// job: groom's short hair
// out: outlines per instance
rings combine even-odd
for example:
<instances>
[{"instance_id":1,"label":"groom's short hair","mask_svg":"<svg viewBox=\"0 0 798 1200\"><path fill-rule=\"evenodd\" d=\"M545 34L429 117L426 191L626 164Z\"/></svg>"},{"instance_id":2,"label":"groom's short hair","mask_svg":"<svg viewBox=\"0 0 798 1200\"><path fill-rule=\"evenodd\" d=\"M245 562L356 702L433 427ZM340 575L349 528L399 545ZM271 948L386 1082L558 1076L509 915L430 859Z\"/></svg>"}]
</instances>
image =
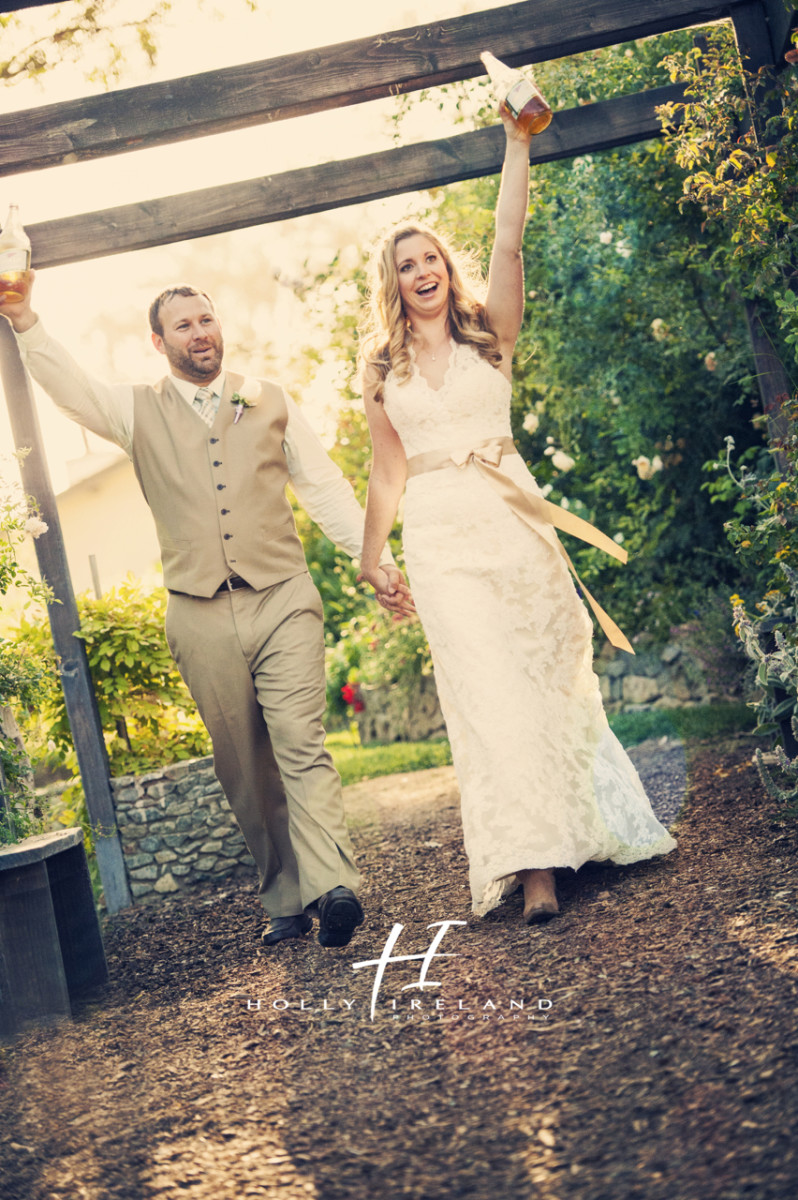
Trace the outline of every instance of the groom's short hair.
<instances>
[{"instance_id":1,"label":"groom's short hair","mask_svg":"<svg viewBox=\"0 0 798 1200\"><path fill-rule=\"evenodd\" d=\"M160 337L163 337L163 327L160 315L160 311L163 305L176 296L203 296L207 301L215 313L215 308L212 298L206 293L189 284L174 284L163 290L153 301L149 308L148 316L151 330Z\"/></svg>"}]
</instances>

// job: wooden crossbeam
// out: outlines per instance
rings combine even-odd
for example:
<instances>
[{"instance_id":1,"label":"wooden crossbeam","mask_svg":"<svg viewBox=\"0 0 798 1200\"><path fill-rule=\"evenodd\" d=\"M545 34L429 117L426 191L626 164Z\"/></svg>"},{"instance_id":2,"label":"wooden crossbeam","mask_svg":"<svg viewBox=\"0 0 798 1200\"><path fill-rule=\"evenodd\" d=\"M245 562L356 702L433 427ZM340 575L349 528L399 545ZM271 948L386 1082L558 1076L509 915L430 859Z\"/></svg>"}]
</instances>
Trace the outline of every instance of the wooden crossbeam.
<instances>
[{"instance_id":1,"label":"wooden crossbeam","mask_svg":"<svg viewBox=\"0 0 798 1200\"><path fill-rule=\"evenodd\" d=\"M485 74L478 55L485 47L512 64L533 63L730 16L746 0L700 3L695 0L580 0L580 4L565 4L560 0L528 0L522 3L216 71L4 115L0 135L0 174L11 174L136 150L376 99Z\"/></svg>"},{"instance_id":2,"label":"wooden crossbeam","mask_svg":"<svg viewBox=\"0 0 798 1200\"><path fill-rule=\"evenodd\" d=\"M503 159L504 135L501 125L482 130L275 175L41 223L29 227L35 267L54 266L244 228L498 172ZM675 85L558 112L547 130L532 140L531 163L550 161L655 137L661 132L655 106L682 97L681 86Z\"/></svg>"}]
</instances>

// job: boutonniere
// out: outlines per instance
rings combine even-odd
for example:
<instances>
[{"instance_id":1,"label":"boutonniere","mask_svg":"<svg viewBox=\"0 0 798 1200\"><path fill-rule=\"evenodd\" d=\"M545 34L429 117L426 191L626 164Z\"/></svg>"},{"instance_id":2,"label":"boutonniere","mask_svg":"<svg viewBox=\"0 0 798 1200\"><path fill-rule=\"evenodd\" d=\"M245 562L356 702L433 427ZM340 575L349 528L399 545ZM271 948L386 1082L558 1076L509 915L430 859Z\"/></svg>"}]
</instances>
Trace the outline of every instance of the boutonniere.
<instances>
[{"instance_id":1,"label":"boutonniere","mask_svg":"<svg viewBox=\"0 0 798 1200\"><path fill-rule=\"evenodd\" d=\"M230 400L236 410L234 424L238 423L244 410L255 407L261 392L261 386L255 379L245 378L242 383L239 390L234 392Z\"/></svg>"}]
</instances>

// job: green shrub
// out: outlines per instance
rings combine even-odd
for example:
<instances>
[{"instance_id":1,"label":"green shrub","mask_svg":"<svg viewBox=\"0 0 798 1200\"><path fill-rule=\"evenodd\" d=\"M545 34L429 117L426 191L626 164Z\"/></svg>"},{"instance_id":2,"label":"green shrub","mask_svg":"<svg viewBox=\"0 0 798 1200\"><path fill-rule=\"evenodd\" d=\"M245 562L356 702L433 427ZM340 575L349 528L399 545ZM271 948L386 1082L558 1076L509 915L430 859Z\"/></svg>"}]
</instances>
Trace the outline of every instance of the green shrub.
<instances>
[{"instance_id":1,"label":"green shrub","mask_svg":"<svg viewBox=\"0 0 798 1200\"><path fill-rule=\"evenodd\" d=\"M167 596L161 588L147 593L131 579L98 599L85 594L77 599L81 625L79 636L85 643L112 775L137 774L168 763L209 753L211 743L169 652L163 626ZM62 689L54 672L47 692L39 706L36 724L31 729L31 746L43 756L65 763L76 776L78 768ZM14 643L55 665L55 657L49 627L44 621L21 620Z\"/></svg>"},{"instance_id":2,"label":"green shrub","mask_svg":"<svg viewBox=\"0 0 798 1200\"><path fill-rule=\"evenodd\" d=\"M13 587L26 603L47 600L48 590L19 561L18 550L28 535L36 537L47 533L47 526L40 520L34 501L24 495L18 484L7 482L0 476L0 596L5 596ZM15 841L41 829L41 816L30 789L26 754L14 738L5 735L0 727L0 843ZM39 704L48 684L48 667L41 656L0 636L0 709L7 706L19 716Z\"/></svg>"}]
</instances>

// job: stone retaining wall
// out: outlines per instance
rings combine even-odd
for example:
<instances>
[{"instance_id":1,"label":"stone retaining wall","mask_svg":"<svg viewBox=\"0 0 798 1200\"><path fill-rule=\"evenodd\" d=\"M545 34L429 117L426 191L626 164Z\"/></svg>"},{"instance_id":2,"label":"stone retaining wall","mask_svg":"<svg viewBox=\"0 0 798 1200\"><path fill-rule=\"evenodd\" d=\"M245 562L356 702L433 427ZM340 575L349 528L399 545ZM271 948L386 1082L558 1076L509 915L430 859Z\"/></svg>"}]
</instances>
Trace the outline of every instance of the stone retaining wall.
<instances>
[{"instance_id":1,"label":"stone retaining wall","mask_svg":"<svg viewBox=\"0 0 798 1200\"><path fill-rule=\"evenodd\" d=\"M608 712L633 711L655 707L686 707L720 700L740 698L741 690L734 694L723 694L713 689L703 666L690 651L677 642L669 642L663 647L635 646L636 654L632 656L606 645L594 659L594 669L599 678L602 697ZM741 686L744 660L741 654L740 681Z\"/></svg>"},{"instance_id":2,"label":"stone retaining wall","mask_svg":"<svg viewBox=\"0 0 798 1200\"><path fill-rule=\"evenodd\" d=\"M663 647L636 647L635 656L615 650L607 644L595 658L594 664L606 710L611 713L662 707L687 707L719 700L740 699L740 693L730 695L712 691L703 668L692 653L677 642L670 642ZM359 692L365 709L356 715L361 742L423 741L429 738L446 736L445 725L438 701L433 676L427 676L409 687L401 685L361 685Z\"/></svg>"},{"instance_id":3,"label":"stone retaining wall","mask_svg":"<svg viewBox=\"0 0 798 1200\"><path fill-rule=\"evenodd\" d=\"M256 878L255 865L213 771L212 757L181 762L141 776L124 776L111 781L119 829L133 897L136 902L147 903L197 884L235 874Z\"/></svg>"}]
</instances>

